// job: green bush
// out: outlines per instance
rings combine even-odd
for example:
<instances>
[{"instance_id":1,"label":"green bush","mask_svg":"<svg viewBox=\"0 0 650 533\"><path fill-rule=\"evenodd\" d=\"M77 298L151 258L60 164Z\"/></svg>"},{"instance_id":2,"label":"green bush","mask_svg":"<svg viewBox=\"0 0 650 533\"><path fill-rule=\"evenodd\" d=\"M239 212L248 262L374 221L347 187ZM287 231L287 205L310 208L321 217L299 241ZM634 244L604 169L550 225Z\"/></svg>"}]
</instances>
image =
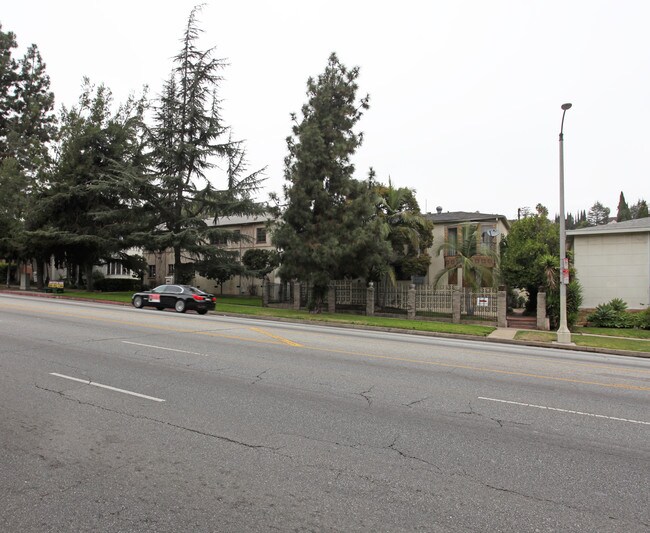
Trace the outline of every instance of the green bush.
<instances>
[{"instance_id":1,"label":"green bush","mask_svg":"<svg viewBox=\"0 0 650 533\"><path fill-rule=\"evenodd\" d=\"M644 311L635 315L636 323L636 327L641 329L645 329L650 330L650 307Z\"/></svg>"},{"instance_id":2,"label":"green bush","mask_svg":"<svg viewBox=\"0 0 650 533\"><path fill-rule=\"evenodd\" d=\"M140 279L130 278L102 278L104 279L99 279L94 282L94 289L99 291L106 292L137 291L141 289L142 283Z\"/></svg>"},{"instance_id":3,"label":"green bush","mask_svg":"<svg viewBox=\"0 0 650 533\"><path fill-rule=\"evenodd\" d=\"M623 300L620 298L614 298L606 305L609 305L614 311L619 312L625 312L627 309L627 303Z\"/></svg>"},{"instance_id":4,"label":"green bush","mask_svg":"<svg viewBox=\"0 0 650 533\"><path fill-rule=\"evenodd\" d=\"M567 326L570 328L574 327L577 322L579 315L579 309L582 304L582 287L577 279L573 279L567 286L566 294L567 296L566 302L567 312ZM559 289L547 292L547 314L552 329L557 329L559 326L560 304L559 299Z\"/></svg>"},{"instance_id":5,"label":"green bush","mask_svg":"<svg viewBox=\"0 0 650 533\"><path fill-rule=\"evenodd\" d=\"M607 303L598 305L593 313L587 315L587 321L592 325L596 327L611 328L624 328L643 327L637 325L639 321L636 314L626 313L627 305L621 298L616 298Z\"/></svg>"}]
</instances>

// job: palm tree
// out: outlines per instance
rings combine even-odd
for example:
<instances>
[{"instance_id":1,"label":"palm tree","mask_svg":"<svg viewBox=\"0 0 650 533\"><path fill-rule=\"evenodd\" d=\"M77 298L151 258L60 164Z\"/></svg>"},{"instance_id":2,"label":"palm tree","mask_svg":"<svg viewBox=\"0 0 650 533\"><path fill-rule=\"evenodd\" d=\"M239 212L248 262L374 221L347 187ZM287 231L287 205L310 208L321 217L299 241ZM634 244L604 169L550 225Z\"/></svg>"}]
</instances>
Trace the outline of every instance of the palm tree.
<instances>
[{"instance_id":1,"label":"palm tree","mask_svg":"<svg viewBox=\"0 0 650 533\"><path fill-rule=\"evenodd\" d=\"M375 190L378 195L377 213L384 221L388 230L388 239L392 245L393 251L391 262L387 269L386 276L394 284L399 274L408 277L412 275L424 275L430 263L430 258L426 250L431 246L433 225L421 212L413 190L405 187L394 188L389 176L388 186L381 184L374 184Z\"/></svg>"},{"instance_id":2,"label":"palm tree","mask_svg":"<svg viewBox=\"0 0 650 533\"><path fill-rule=\"evenodd\" d=\"M445 255L456 256L456 261L445 267L436 275L433 283L437 285L444 276L458 269L462 269L461 283L463 287L470 287L474 289L488 285L495 285L497 278L498 253L490 249L482 247L480 241L479 226L475 224L466 224L461 227L461 232L459 242L448 241L441 244L437 251L438 255L444 252L449 252ZM481 258L488 256L494 266L486 266Z\"/></svg>"},{"instance_id":3,"label":"palm tree","mask_svg":"<svg viewBox=\"0 0 650 533\"><path fill-rule=\"evenodd\" d=\"M443 277L457 269L461 270L460 278L462 287L469 287L473 290L478 290L481 286L490 285L496 285L497 277L495 273L497 272L498 258L497 253L488 248L483 248L480 244L479 226L475 224L466 224L461 227L459 242L446 241L438 247L438 256L444 251L457 259L439 271L434 280L434 285L438 285ZM470 292L465 291L465 306L468 314L473 314L472 298ZM491 258L493 267L487 266L481 258L486 256Z\"/></svg>"}]
</instances>

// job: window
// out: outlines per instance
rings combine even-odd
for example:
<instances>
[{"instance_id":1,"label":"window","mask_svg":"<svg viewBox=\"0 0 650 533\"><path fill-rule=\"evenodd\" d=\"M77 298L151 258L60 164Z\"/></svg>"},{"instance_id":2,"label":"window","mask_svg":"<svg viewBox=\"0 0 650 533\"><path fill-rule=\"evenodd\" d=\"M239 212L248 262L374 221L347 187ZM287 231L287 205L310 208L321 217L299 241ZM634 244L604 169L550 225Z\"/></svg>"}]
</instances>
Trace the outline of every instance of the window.
<instances>
[{"instance_id":1,"label":"window","mask_svg":"<svg viewBox=\"0 0 650 533\"><path fill-rule=\"evenodd\" d=\"M458 283L458 271L455 267L452 271L448 271L447 275L448 281L448 285L457 285Z\"/></svg>"},{"instance_id":2,"label":"window","mask_svg":"<svg viewBox=\"0 0 650 533\"><path fill-rule=\"evenodd\" d=\"M150 278L155 278L156 276L156 266L155 264L152 264L148 265L148 274Z\"/></svg>"},{"instance_id":3,"label":"window","mask_svg":"<svg viewBox=\"0 0 650 533\"><path fill-rule=\"evenodd\" d=\"M257 228L256 231L256 243L259 244L266 244L266 228Z\"/></svg>"},{"instance_id":4,"label":"window","mask_svg":"<svg viewBox=\"0 0 650 533\"><path fill-rule=\"evenodd\" d=\"M126 276L131 275L131 271L125 267L120 263L116 261L110 261L107 266L107 274L110 276Z\"/></svg>"},{"instance_id":5,"label":"window","mask_svg":"<svg viewBox=\"0 0 650 533\"><path fill-rule=\"evenodd\" d=\"M233 231L233 237L236 237L230 241L232 242L235 243L240 243L241 241L240 237L241 235L241 230L237 229Z\"/></svg>"},{"instance_id":6,"label":"window","mask_svg":"<svg viewBox=\"0 0 650 533\"><path fill-rule=\"evenodd\" d=\"M447 228L447 239L448 247L445 255L450 256L455 256L457 252L458 240L458 227Z\"/></svg>"},{"instance_id":7,"label":"window","mask_svg":"<svg viewBox=\"0 0 650 533\"><path fill-rule=\"evenodd\" d=\"M481 253L496 252L496 240L497 232L496 228L494 224L488 225L481 225L481 244L480 249Z\"/></svg>"},{"instance_id":8,"label":"window","mask_svg":"<svg viewBox=\"0 0 650 533\"><path fill-rule=\"evenodd\" d=\"M170 276L174 275L175 271L175 264L169 264L168 267L167 275Z\"/></svg>"}]
</instances>

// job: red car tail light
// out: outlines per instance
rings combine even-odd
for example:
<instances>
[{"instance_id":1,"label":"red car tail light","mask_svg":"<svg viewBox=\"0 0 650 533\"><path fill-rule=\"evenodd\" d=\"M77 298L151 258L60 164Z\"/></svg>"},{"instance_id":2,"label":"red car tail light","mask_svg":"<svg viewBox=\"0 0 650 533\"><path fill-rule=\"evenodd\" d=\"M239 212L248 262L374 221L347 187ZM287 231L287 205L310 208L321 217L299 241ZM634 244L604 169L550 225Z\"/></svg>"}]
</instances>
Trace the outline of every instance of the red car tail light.
<instances>
[{"instance_id":1,"label":"red car tail light","mask_svg":"<svg viewBox=\"0 0 650 533\"><path fill-rule=\"evenodd\" d=\"M193 295L193 299L197 301L203 301L206 299L202 296L198 295L194 294L196 295Z\"/></svg>"}]
</instances>

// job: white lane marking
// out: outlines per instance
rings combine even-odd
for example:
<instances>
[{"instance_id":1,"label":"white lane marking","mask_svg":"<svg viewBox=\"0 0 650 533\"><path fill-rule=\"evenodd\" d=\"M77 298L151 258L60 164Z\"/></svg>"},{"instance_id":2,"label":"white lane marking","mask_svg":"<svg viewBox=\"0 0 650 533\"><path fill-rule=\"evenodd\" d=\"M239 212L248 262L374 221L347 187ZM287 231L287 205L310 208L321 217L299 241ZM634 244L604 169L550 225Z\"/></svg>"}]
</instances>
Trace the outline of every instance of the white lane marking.
<instances>
[{"instance_id":1,"label":"white lane marking","mask_svg":"<svg viewBox=\"0 0 650 533\"><path fill-rule=\"evenodd\" d=\"M162 350L170 351L175 352L202 356L207 357L208 355L206 354L188 351L158 346L139 343L127 341L122 341L123 343L133 345Z\"/></svg>"},{"instance_id":2,"label":"white lane marking","mask_svg":"<svg viewBox=\"0 0 650 533\"><path fill-rule=\"evenodd\" d=\"M578 415L612 420L644 425L650 425L650 422L636 420L590 413L583 412L565 409L518 402L484 397L478 397L478 399L502 403L522 406L558 412Z\"/></svg>"},{"instance_id":3,"label":"white lane marking","mask_svg":"<svg viewBox=\"0 0 650 533\"><path fill-rule=\"evenodd\" d=\"M50 375L94 386L130 395L158 402L165 402L165 400L158 398L114 387L90 381L91 380L82 379L60 374L56 373L50 373Z\"/></svg>"}]
</instances>

